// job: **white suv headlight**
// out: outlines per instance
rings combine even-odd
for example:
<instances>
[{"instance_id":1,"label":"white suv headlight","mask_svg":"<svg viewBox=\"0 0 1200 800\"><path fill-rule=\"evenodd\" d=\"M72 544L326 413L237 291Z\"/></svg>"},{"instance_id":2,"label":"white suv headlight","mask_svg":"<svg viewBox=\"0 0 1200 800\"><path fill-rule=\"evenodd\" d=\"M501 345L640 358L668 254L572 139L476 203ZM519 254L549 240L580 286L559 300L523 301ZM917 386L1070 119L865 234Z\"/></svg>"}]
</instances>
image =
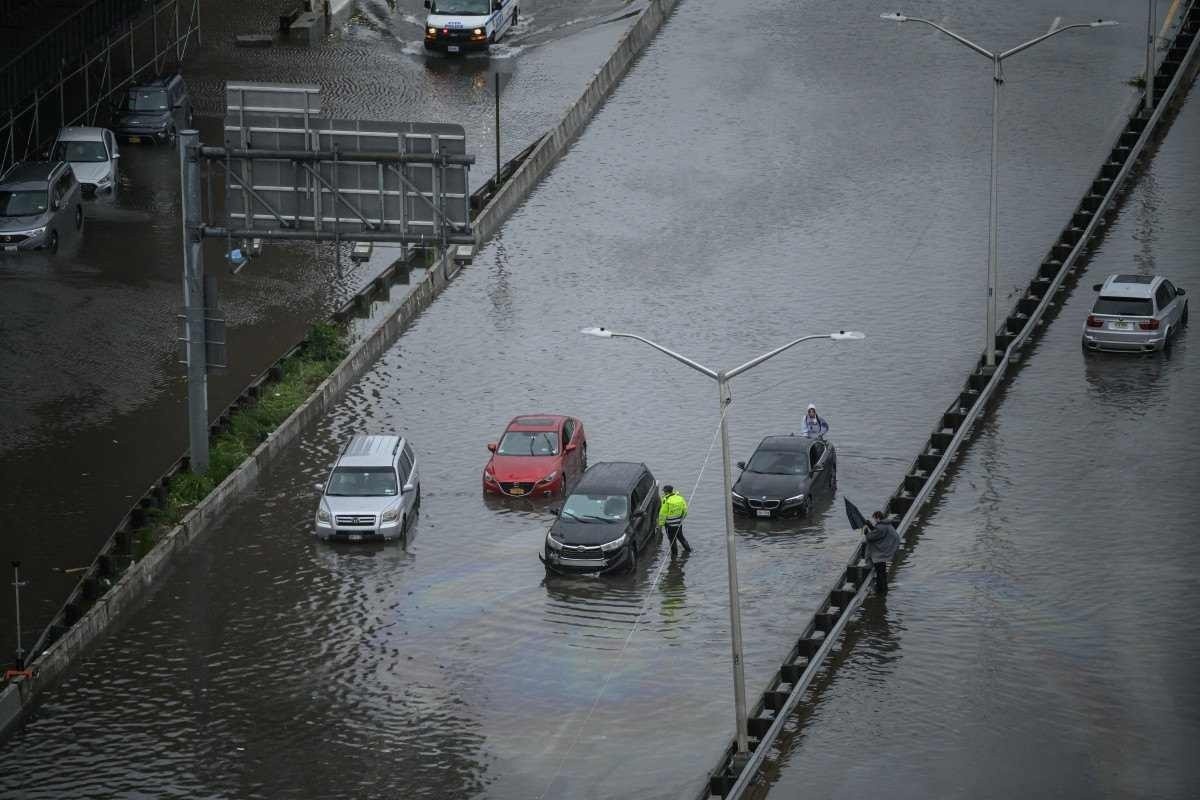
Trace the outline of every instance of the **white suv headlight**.
<instances>
[{"instance_id":1,"label":"white suv headlight","mask_svg":"<svg viewBox=\"0 0 1200 800\"><path fill-rule=\"evenodd\" d=\"M601 545L602 551L608 552L616 550L620 548L625 544L627 537L623 534L619 538Z\"/></svg>"},{"instance_id":2,"label":"white suv headlight","mask_svg":"<svg viewBox=\"0 0 1200 800\"><path fill-rule=\"evenodd\" d=\"M395 521L399 516L400 512L400 508L398 507L392 507L384 510L381 516L381 521L386 522Z\"/></svg>"},{"instance_id":3,"label":"white suv headlight","mask_svg":"<svg viewBox=\"0 0 1200 800\"><path fill-rule=\"evenodd\" d=\"M326 508L322 507L318 509L317 516L317 520L321 522L329 522L331 518L329 511Z\"/></svg>"}]
</instances>

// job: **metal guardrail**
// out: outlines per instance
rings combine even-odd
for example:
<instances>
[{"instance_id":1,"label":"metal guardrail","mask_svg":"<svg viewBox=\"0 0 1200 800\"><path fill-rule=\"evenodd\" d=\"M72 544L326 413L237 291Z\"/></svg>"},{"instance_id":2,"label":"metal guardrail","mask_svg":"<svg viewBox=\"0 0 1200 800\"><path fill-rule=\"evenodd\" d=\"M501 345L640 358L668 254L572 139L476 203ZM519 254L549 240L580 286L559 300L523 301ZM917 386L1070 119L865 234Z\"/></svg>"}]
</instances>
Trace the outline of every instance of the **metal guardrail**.
<instances>
[{"instance_id":1,"label":"metal guardrail","mask_svg":"<svg viewBox=\"0 0 1200 800\"><path fill-rule=\"evenodd\" d=\"M1087 213L1089 220L1080 231L1071 226L1063 233L1073 238L1072 246L1060 263L1050 259L1042 265L1056 265L1053 276L1036 276L1030 290L1040 292L1036 306L1027 313L1021 309L1028 297L1019 302L1005 324L1007 343L1002 357L990 374L982 364L970 375L965 389L943 415L943 421L888 503L889 511L900 501L907 506L898 528L902 538L918 518L949 467L1012 365L1014 357L1038 328L1067 277L1096 234L1104 216L1118 198L1129 175L1190 68L1200 47L1200 7L1192 0L1182 14L1179 36L1191 37L1187 49L1178 62L1165 58L1153 82L1147 81L1146 91L1156 93L1154 109L1149 119L1134 115L1119 137L1110 158L1121 157L1119 169L1111 170L1116 160L1107 160L1072 221ZM751 715L760 721L758 741L748 761L734 776L729 774L735 751L728 747L718 768L710 773L702 798L718 795L728 800L740 800L754 782L771 749L829 653L870 590L869 567L864 565L865 545L860 543L836 584L829 591L790 655ZM947 442L937 448L936 437L945 435L945 421L950 415L961 416ZM1097 184L1108 181L1107 190L1093 209L1086 208ZM908 481L915 475L921 475L921 487L907 498ZM762 729L760 716L767 708L775 712L766 730ZM938 450L936 463L928 470L922 469L922 458L930 458L934 449ZM782 683L792 684L786 695L772 688ZM963 398L974 391L973 401L964 413ZM1133 129L1138 137L1128 147L1124 144ZM1021 326L1014 336L1007 334L1017 319ZM806 658L804 666L792 663ZM1170 51L1179 56L1177 44Z\"/></svg>"}]
</instances>

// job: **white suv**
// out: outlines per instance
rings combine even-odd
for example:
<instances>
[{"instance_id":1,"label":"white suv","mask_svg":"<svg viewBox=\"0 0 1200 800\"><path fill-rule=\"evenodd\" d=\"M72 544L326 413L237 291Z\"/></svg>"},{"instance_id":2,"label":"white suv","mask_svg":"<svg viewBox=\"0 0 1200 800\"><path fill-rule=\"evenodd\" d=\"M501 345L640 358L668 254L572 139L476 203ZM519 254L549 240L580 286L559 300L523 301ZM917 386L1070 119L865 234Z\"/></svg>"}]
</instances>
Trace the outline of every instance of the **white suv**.
<instances>
[{"instance_id":1,"label":"white suv","mask_svg":"<svg viewBox=\"0 0 1200 800\"><path fill-rule=\"evenodd\" d=\"M420 505L420 485L416 459L410 443L398 435L360 435L353 437L343 450L325 483L317 486L321 496L315 519L315 533L318 538L352 541L398 539L406 543L411 522Z\"/></svg>"},{"instance_id":2,"label":"white suv","mask_svg":"<svg viewBox=\"0 0 1200 800\"><path fill-rule=\"evenodd\" d=\"M1099 294L1083 326L1082 343L1085 350L1099 350L1145 352L1165 349L1187 322L1188 314L1186 292L1161 276L1120 274L1110 276L1102 283L1093 287Z\"/></svg>"}]
</instances>

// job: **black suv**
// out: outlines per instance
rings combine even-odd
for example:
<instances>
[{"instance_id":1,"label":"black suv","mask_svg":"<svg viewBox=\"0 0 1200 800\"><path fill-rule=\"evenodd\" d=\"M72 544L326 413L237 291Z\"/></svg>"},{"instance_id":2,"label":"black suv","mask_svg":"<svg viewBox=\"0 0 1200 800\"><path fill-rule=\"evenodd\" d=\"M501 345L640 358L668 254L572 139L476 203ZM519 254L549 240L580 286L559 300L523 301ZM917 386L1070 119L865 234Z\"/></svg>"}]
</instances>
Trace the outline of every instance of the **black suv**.
<instances>
[{"instance_id":1,"label":"black suv","mask_svg":"<svg viewBox=\"0 0 1200 800\"><path fill-rule=\"evenodd\" d=\"M113 129L117 135L133 143L144 141L155 142L173 142L178 130L189 128L192 122L192 105L181 75L175 74L154 79L128 89L123 102L115 111L116 120Z\"/></svg>"},{"instance_id":2,"label":"black suv","mask_svg":"<svg viewBox=\"0 0 1200 800\"><path fill-rule=\"evenodd\" d=\"M548 571L567 573L602 573L624 568L631 570L636 567L639 554L644 551L658 531L658 515L661 502L654 477L643 463L608 462L592 465L572 486L562 508L555 511L558 517L548 533L542 560Z\"/></svg>"}]
</instances>

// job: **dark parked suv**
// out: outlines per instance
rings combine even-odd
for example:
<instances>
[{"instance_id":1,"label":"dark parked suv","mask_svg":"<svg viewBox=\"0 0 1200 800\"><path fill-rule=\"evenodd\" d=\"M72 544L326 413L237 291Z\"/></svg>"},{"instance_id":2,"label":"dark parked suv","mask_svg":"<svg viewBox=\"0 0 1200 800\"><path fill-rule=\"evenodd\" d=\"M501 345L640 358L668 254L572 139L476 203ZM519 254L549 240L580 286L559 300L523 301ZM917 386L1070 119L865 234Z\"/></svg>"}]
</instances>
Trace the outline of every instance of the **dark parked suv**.
<instances>
[{"instance_id":1,"label":"dark parked suv","mask_svg":"<svg viewBox=\"0 0 1200 800\"><path fill-rule=\"evenodd\" d=\"M54 252L58 250L60 233L73 228L79 230L83 223L80 185L74 175L69 163L62 161L21 162L7 172L0 181L0 251L44 249Z\"/></svg>"},{"instance_id":2,"label":"dark parked suv","mask_svg":"<svg viewBox=\"0 0 1200 800\"><path fill-rule=\"evenodd\" d=\"M640 556L658 531L660 500L654 477L643 463L608 462L592 465L573 485L546 538L543 561L548 571L567 573L603 573L623 568L634 569Z\"/></svg>"},{"instance_id":3,"label":"dark parked suv","mask_svg":"<svg viewBox=\"0 0 1200 800\"><path fill-rule=\"evenodd\" d=\"M184 82L179 73L154 79L128 89L123 102L116 112L116 121L112 128L117 135L131 142L174 142L177 131L190 127L192 119L192 105Z\"/></svg>"}]
</instances>

